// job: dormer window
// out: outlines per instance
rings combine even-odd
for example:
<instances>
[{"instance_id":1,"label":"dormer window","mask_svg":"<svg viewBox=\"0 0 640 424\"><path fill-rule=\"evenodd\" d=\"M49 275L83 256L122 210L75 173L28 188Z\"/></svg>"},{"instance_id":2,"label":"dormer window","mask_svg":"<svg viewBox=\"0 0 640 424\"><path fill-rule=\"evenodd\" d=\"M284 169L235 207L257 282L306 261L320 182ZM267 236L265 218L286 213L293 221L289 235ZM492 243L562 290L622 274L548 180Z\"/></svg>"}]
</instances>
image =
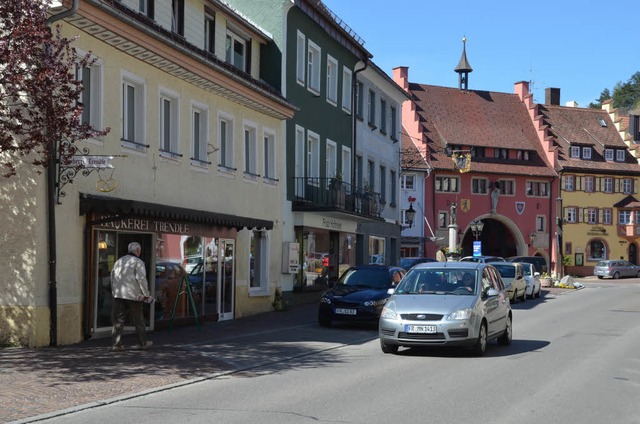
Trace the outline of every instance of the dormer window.
<instances>
[{"instance_id":1,"label":"dormer window","mask_svg":"<svg viewBox=\"0 0 640 424\"><path fill-rule=\"evenodd\" d=\"M591 159L591 147L583 147L582 150L582 158L585 159Z\"/></svg>"},{"instance_id":2,"label":"dormer window","mask_svg":"<svg viewBox=\"0 0 640 424\"><path fill-rule=\"evenodd\" d=\"M494 151L494 158L504 159L508 159L508 149L499 148L495 148Z\"/></svg>"},{"instance_id":3,"label":"dormer window","mask_svg":"<svg viewBox=\"0 0 640 424\"><path fill-rule=\"evenodd\" d=\"M573 158L580 158L580 147L578 146L571 146L570 151L570 157Z\"/></svg>"},{"instance_id":4,"label":"dormer window","mask_svg":"<svg viewBox=\"0 0 640 424\"><path fill-rule=\"evenodd\" d=\"M472 158L473 157L477 158L481 158L485 157L485 149L484 147L476 146L471 149Z\"/></svg>"},{"instance_id":5,"label":"dormer window","mask_svg":"<svg viewBox=\"0 0 640 424\"><path fill-rule=\"evenodd\" d=\"M613 161L614 159L614 150L612 149L605 149L604 151L604 155L605 161Z\"/></svg>"},{"instance_id":6,"label":"dormer window","mask_svg":"<svg viewBox=\"0 0 640 424\"><path fill-rule=\"evenodd\" d=\"M247 42L242 38L236 34L228 30L226 37L226 62L245 72L247 71Z\"/></svg>"},{"instance_id":7,"label":"dormer window","mask_svg":"<svg viewBox=\"0 0 640 424\"><path fill-rule=\"evenodd\" d=\"M599 117L597 118L599 123L601 127L607 127L607 124L603 117Z\"/></svg>"},{"instance_id":8,"label":"dormer window","mask_svg":"<svg viewBox=\"0 0 640 424\"><path fill-rule=\"evenodd\" d=\"M518 149L516 158L519 160L521 160L528 161L530 158L530 152L526 150L519 150Z\"/></svg>"},{"instance_id":9,"label":"dormer window","mask_svg":"<svg viewBox=\"0 0 640 424\"><path fill-rule=\"evenodd\" d=\"M617 149L616 152L616 161L619 162L624 162L625 160L625 150L623 149Z\"/></svg>"}]
</instances>

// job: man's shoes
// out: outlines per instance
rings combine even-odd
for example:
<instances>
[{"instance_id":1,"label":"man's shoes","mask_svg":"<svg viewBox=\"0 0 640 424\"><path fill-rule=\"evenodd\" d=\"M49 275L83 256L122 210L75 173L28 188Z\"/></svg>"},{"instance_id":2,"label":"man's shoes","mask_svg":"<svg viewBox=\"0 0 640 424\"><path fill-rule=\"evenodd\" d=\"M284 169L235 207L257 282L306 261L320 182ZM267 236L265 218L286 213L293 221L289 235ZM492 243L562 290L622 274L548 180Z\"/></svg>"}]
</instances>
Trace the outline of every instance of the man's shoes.
<instances>
[{"instance_id":1,"label":"man's shoes","mask_svg":"<svg viewBox=\"0 0 640 424\"><path fill-rule=\"evenodd\" d=\"M140 345L140 344L134 346L133 349L138 350L147 350L151 348L153 344L153 342L151 341L146 341L144 345Z\"/></svg>"},{"instance_id":2,"label":"man's shoes","mask_svg":"<svg viewBox=\"0 0 640 424\"><path fill-rule=\"evenodd\" d=\"M111 347L111 351L117 352L118 351L124 351L125 349L123 345L114 345Z\"/></svg>"}]
</instances>

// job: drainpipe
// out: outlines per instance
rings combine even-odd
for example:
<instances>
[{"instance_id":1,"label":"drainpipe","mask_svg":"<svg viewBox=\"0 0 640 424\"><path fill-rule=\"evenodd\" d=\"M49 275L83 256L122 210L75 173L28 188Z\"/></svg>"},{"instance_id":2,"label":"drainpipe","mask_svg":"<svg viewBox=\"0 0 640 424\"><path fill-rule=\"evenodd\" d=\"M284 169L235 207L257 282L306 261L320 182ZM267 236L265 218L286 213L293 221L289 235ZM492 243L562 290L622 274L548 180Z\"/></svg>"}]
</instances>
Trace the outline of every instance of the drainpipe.
<instances>
[{"instance_id":1,"label":"drainpipe","mask_svg":"<svg viewBox=\"0 0 640 424\"><path fill-rule=\"evenodd\" d=\"M55 197L58 150L58 143L55 139L50 148L50 155L47 173L47 199L48 221L48 240L49 262L49 298L50 320L50 346L57 346L57 284L56 280L57 266L56 235L56 222L55 213L56 195ZM45 21L49 28L57 21L63 19L76 13L78 9L79 0L73 0L72 7L50 17Z\"/></svg>"},{"instance_id":2,"label":"drainpipe","mask_svg":"<svg viewBox=\"0 0 640 424\"><path fill-rule=\"evenodd\" d=\"M362 68L355 70L354 68L352 83L352 115L353 125L352 132L353 130L352 141L352 167L351 180L352 190L354 190L356 186L356 180L355 182L356 172L356 151L357 117L357 105L356 101L357 81L357 74L363 71L367 68L368 64L368 60L366 57L363 62L365 64ZM360 96L364 95L360 92Z\"/></svg>"}]
</instances>

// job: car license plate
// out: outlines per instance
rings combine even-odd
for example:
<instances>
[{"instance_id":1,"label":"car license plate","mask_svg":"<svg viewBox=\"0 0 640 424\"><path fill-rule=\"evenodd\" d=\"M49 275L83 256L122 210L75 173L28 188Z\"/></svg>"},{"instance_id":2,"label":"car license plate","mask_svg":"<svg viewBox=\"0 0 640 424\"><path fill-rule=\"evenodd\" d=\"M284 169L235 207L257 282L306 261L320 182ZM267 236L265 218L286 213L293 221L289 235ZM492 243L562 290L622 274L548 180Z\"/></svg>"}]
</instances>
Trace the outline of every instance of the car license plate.
<instances>
[{"instance_id":1,"label":"car license plate","mask_svg":"<svg viewBox=\"0 0 640 424\"><path fill-rule=\"evenodd\" d=\"M436 333L437 329L438 328L434 325L406 325L404 330L408 333L416 333L431 334Z\"/></svg>"},{"instance_id":2,"label":"car license plate","mask_svg":"<svg viewBox=\"0 0 640 424\"><path fill-rule=\"evenodd\" d=\"M352 315L356 315L357 313L356 309L342 308L336 308L335 311L336 314Z\"/></svg>"}]
</instances>

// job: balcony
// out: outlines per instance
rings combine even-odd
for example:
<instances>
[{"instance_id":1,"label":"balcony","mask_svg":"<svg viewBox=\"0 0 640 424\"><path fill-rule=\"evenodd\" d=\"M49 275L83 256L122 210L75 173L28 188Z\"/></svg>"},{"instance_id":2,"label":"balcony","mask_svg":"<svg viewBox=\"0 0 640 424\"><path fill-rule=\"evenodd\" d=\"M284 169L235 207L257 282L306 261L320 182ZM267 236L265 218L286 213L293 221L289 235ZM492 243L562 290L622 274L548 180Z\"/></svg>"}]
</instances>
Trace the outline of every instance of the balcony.
<instances>
[{"instance_id":1,"label":"balcony","mask_svg":"<svg viewBox=\"0 0 640 424\"><path fill-rule=\"evenodd\" d=\"M384 207L380 193L365 191L363 187L358 187L342 181L337 181L333 178L294 177L293 211L333 211L359 215L365 217L379 219Z\"/></svg>"}]
</instances>

